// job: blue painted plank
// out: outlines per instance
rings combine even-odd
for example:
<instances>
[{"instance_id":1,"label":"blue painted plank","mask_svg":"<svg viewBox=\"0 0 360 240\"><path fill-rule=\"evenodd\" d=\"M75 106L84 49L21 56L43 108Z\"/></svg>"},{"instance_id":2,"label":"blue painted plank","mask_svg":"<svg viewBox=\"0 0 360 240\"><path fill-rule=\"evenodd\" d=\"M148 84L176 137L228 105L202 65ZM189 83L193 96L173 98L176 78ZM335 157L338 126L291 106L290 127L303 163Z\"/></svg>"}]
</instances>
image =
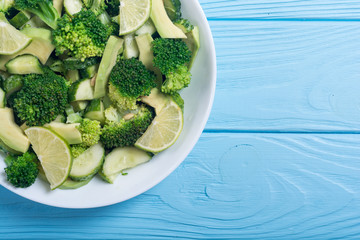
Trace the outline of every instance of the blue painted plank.
<instances>
[{"instance_id":1,"label":"blue painted plank","mask_svg":"<svg viewBox=\"0 0 360 240\"><path fill-rule=\"evenodd\" d=\"M309 20L316 20L320 19L329 20L360 20L360 2L356 0L276 0L199 0L208 18L213 19L286 19Z\"/></svg>"},{"instance_id":2,"label":"blue painted plank","mask_svg":"<svg viewBox=\"0 0 360 240\"><path fill-rule=\"evenodd\" d=\"M100 209L78 210L59 209L30 202L0 188L0 239L26 238L55 238L60 236L64 239L78 238L107 239L172 239L176 237L186 239L220 239L354 239L360 236L359 220L360 216L360 154L359 135L297 134L227 134L204 134L192 153L176 171L156 187L144 194L129 201Z\"/></svg>"},{"instance_id":3,"label":"blue painted plank","mask_svg":"<svg viewBox=\"0 0 360 240\"><path fill-rule=\"evenodd\" d=\"M359 109L360 97L360 41L358 41L360 34L359 24L355 22L314 22L240 21L210 21L214 37L217 54L218 74L216 94L213 109L207 126L208 130L216 130L223 129L243 131L314 131L360 131L360 113Z\"/></svg>"}]
</instances>

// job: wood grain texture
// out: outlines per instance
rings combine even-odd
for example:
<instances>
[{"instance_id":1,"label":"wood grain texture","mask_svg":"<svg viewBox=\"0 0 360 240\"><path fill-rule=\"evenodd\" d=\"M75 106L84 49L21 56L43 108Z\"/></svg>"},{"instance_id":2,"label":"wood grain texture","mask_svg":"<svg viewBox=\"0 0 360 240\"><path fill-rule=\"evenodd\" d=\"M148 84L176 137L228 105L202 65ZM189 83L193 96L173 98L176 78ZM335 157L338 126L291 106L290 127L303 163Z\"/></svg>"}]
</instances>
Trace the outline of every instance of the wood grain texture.
<instances>
[{"instance_id":1,"label":"wood grain texture","mask_svg":"<svg viewBox=\"0 0 360 240\"><path fill-rule=\"evenodd\" d=\"M192 153L177 170L155 188L127 202L103 208L84 210L72 210L49 207L31 202L0 188L0 239L8 239L25 237L34 239L62 237L62 239L80 238L103 239L172 239L177 238L188 239L355 239L360 233L360 209L360 148L358 135L299 134L204 134Z\"/></svg>"},{"instance_id":2,"label":"wood grain texture","mask_svg":"<svg viewBox=\"0 0 360 240\"><path fill-rule=\"evenodd\" d=\"M212 114L207 125L207 129L229 129L243 131L360 131L360 113L359 109L360 99L360 42L358 38L360 34L360 25L355 22L301 22L291 21L287 22L265 21L210 21L217 50L218 74L216 95Z\"/></svg>"},{"instance_id":3,"label":"wood grain texture","mask_svg":"<svg viewBox=\"0 0 360 240\"><path fill-rule=\"evenodd\" d=\"M199 0L208 18L213 19L276 19L309 20L360 20L360 2L356 0L265 0Z\"/></svg>"}]
</instances>

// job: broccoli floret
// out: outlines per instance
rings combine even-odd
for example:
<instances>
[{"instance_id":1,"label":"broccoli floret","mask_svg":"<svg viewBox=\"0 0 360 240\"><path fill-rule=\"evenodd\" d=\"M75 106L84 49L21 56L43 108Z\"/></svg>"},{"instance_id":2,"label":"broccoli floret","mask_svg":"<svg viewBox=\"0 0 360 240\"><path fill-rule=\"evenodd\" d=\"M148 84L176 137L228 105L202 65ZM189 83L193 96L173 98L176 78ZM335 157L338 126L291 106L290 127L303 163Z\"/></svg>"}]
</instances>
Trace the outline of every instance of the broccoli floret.
<instances>
[{"instance_id":1,"label":"broccoli floret","mask_svg":"<svg viewBox=\"0 0 360 240\"><path fill-rule=\"evenodd\" d=\"M183 32L187 33L192 31L194 29L194 25L192 25L190 21L187 19L181 18L177 20L174 23L176 26L183 30Z\"/></svg>"},{"instance_id":2,"label":"broccoli floret","mask_svg":"<svg viewBox=\"0 0 360 240\"><path fill-rule=\"evenodd\" d=\"M129 59L120 59L116 64L112 70L110 74L109 81L109 96L112 101L115 102L120 109L136 109L136 103L137 99L141 96L149 95L151 91L156 85L154 81L155 77L154 73L147 70L143 63L135 58Z\"/></svg>"},{"instance_id":3,"label":"broccoli floret","mask_svg":"<svg viewBox=\"0 0 360 240\"><path fill-rule=\"evenodd\" d=\"M92 120L85 118L84 118L81 123L77 128L80 132L82 137L82 143L80 144L79 145L86 148L91 146L97 144L100 139L101 131L101 127L100 122L96 120Z\"/></svg>"},{"instance_id":4,"label":"broccoli floret","mask_svg":"<svg viewBox=\"0 0 360 240\"><path fill-rule=\"evenodd\" d=\"M90 147L98 143L100 139L101 131L101 127L100 122L96 120L92 120L85 118L81 120L81 124L76 128L80 131L82 139L82 143L78 144L71 145L71 151L74 159L75 158L79 156Z\"/></svg>"},{"instance_id":5,"label":"broccoli floret","mask_svg":"<svg viewBox=\"0 0 360 240\"><path fill-rule=\"evenodd\" d=\"M16 187L22 188L26 188L32 185L35 181L37 177L39 172L37 162L36 164L37 159L36 155L33 153L27 152L23 154L23 155L16 158L12 158L9 166L5 168L5 171L7 175L7 179L10 183Z\"/></svg>"},{"instance_id":6,"label":"broccoli floret","mask_svg":"<svg viewBox=\"0 0 360 240\"><path fill-rule=\"evenodd\" d=\"M118 147L133 146L137 140L139 138L143 135L146 130L151 123L155 115L152 109L150 109L144 106L141 106L136 114L129 120L122 119L117 122L112 122L104 126L101 136L100 141L104 144L105 148L110 149Z\"/></svg>"},{"instance_id":7,"label":"broccoli floret","mask_svg":"<svg viewBox=\"0 0 360 240\"><path fill-rule=\"evenodd\" d=\"M53 31L53 41L56 47L56 53L59 55L66 52L68 55L74 57L83 61L87 58L94 57L101 57L105 48L107 40L110 35L109 29L104 25L101 22L91 10L83 10L76 14L72 18L66 14L58 20L58 28Z\"/></svg>"},{"instance_id":8,"label":"broccoli floret","mask_svg":"<svg viewBox=\"0 0 360 240\"><path fill-rule=\"evenodd\" d=\"M164 82L161 87L161 91L168 94L173 94L186 87L190 84L191 78L191 74L189 71L188 67L184 65L178 67L175 71L168 73Z\"/></svg>"},{"instance_id":9,"label":"broccoli floret","mask_svg":"<svg viewBox=\"0 0 360 240\"><path fill-rule=\"evenodd\" d=\"M15 6L18 10L22 10L30 12L36 15L49 26L53 29L57 28L57 23L56 23L59 17L59 15L57 11L53 6L52 1L48 0L15 0Z\"/></svg>"},{"instance_id":10,"label":"broccoli floret","mask_svg":"<svg viewBox=\"0 0 360 240\"><path fill-rule=\"evenodd\" d=\"M161 88L161 92L172 94L186 87L190 84L191 76L189 69L186 65L191 59L191 52L185 42L180 39L168 39L158 38L152 42L152 48L154 55L154 66L158 67L163 75L165 75L165 80Z\"/></svg>"},{"instance_id":11,"label":"broccoli floret","mask_svg":"<svg viewBox=\"0 0 360 240\"><path fill-rule=\"evenodd\" d=\"M27 126L41 126L54 120L60 114L62 114L66 107L68 96L68 88L65 79L48 69L44 69L44 74L32 74L24 75L23 80L23 86L21 90L11 96L11 104L14 111L19 120L26 123Z\"/></svg>"},{"instance_id":12,"label":"broccoli floret","mask_svg":"<svg viewBox=\"0 0 360 240\"><path fill-rule=\"evenodd\" d=\"M14 6L14 0L0 0L0 12L2 12L6 14L7 14L10 9Z\"/></svg>"},{"instance_id":13,"label":"broccoli floret","mask_svg":"<svg viewBox=\"0 0 360 240\"><path fill-rule=\"evenodd\" d=\"M107 8L106 10L111 17L113 17L119 15L119 11L120 1L118 0L107 0L106 5L107 3Z\"/></svg>"}]
</instances>

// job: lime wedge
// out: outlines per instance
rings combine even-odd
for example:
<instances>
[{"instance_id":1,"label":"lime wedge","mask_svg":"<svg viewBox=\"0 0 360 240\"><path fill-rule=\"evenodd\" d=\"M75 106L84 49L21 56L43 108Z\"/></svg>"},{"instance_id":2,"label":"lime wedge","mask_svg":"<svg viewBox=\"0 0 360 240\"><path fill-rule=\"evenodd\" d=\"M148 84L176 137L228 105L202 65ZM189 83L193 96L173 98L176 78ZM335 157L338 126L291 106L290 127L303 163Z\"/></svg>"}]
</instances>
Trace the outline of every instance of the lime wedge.
<instances>
[{"instance_id":1,"label":"lime wedge","mask_svg":"<svg viewBox=\"0 0 360 240\"><path fill-rule=\"evenodd\" d=\"M15 54L23 49L29 45L32 39L22 33L10 24L4 21L0 21L0 55L10 55Z\"/></svg>"},{"instance_id":2,"label":"lime wedge","mask_svg":"<svg viewBox=\"0 0 360 240\"><path fill-rule=\"evenodd\" d=\"M120 26L119 31L119 35L125 35L133 32L140 28L148 20L150 16L151 6L151 0L120 0L119 15L115 17L116 21L118 22Z\"/></svg>"},{"instance_id":3,"label":"lime wedge","mask_svg":"<svg viewBox=\"0 0 360 240\"><path fill-rule=\"evenodd\" d=\"M67 179L71 168L72 162L72 158L70 149L68 144L58 135L52 131L48 129L41 127L32 127L25 130L25 134L27 135L29 139L33 149L37 155L43 169L46 177L50 184L51 189L53 190L63 184Z\"/></svg>"},{"instance_id":4,"label":"lime wedge","mask_svg":"<svg viewBox=\"0 0 360 240\"><path fill-rule=\"evenodd\" d=\"M183 114L181 109L175 102L171 100L160 112L155 118L144 134L139 138L135 144L135 146L146 151L156 153L160 152L168 148L175 143L181 132L183 127Z\"/></svg>"}]
</instances>

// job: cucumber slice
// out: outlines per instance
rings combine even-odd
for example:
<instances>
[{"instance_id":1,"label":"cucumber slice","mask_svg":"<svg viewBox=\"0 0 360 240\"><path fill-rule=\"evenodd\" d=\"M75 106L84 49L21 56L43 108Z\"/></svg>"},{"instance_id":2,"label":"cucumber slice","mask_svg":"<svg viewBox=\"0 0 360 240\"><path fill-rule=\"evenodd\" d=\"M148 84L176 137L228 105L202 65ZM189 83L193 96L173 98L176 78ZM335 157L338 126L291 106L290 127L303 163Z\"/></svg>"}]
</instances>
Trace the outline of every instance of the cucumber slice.
<instances>
[{"instance_id":1,"label":"cucumber slice","mask_svg":"<svg viewBox=\"0 0 360 240\"><path fill-rule=\"evenodd\" d=\"M96 79L95 86L94 97L97 98L104 97L106 94L106 89L109 75L116 62L117 56L118 56L118 52L122 49L124 40L120 38L114 36L110 36L110 37L105 48L105 50L101 61Z\"/></svg>"},{"instance_id":2,"label":"cucumber slice","mask_svg":"<svg viewBox=\"0 0 360 240\"><path fill-rule=\"evenodd\" d=\"M6 104L5 91L3 91L0 87L0 108L4 108Z\"/></svg>"},{"instance_id":3,"label":"cucumber slice","mask_svg":"<svg viewBox=\"0 0 360 240\"><path fill-rule=\"evenodd\" d=\"M11 60L5 64L5 66L8 72L12 74L28 74L32 73L41 74L43 73L42 68L42 66L39 61L35 56L26 54L26 55L17 56L17 57Z\"/></svg>"},{"instance_id":4,"label":"cucumber slice","mask_svg":"<svg viewBox=\"0 0 360 240\"><path fill-rule=\"evenodd\" d=\"M65 69L69 70L86 69L86 68L96 64L99 62L99 58L95 57L90 57L92 58L88 58L83 61L79 60L81 59L72 58L68 58L63 61Z\"/></svg>"},{"instance_id":5,"label":"cucumber slice","mask_svg":"<svg viewBox=\"0 0 360 240\"><path fill-rule=\"evenodd\" d=\"M69 175L72 180L77 181L83 181L91 178L98 172L101 167L103 163L105 154L105 150L104 149L100 143L97 144L92 146L84 152L78 157L73 160L73 163L72 168Z\"/></svg>"},{"instance_id":6,"label":"cucumber slice","mask_svg":"<svg viewBox=\"0 0 360 240\"><path fill-rule=\"evenodd\" d=\"M58 188L64 190L76 189L84 186L88 184L92 179L93 178L86 179L88 180L80 181L74 181L69 178Z\"/></svg>"},{"instance_id":7,"label":"cucumber slice","mask_svg":"<svg viewBox=\"0 0 360 240\"><path fill-rule=\"evenodd\" d=\"M72 84L69 90L69 100L70 102L82 100L90 100L94 99L94 95L92 86L91 85L91 80L89 79L84 79L82 80L76 81L76 82Z\"/></svg>"},{"instance_id":8,"label":"cucumber slice","mask_svg":"<svg viewBox=\"0 0 360 240\"><path fill-rule=\"evenodd\" d=\"M134 58L132 57L137 58L139 55L139 50L135 39L135 35L133 34L129 34L124 36L124 53L123 53L125 58L127 59Z\"/></svg>"},{"instance_id":9,"label":"cucumber slice","mask_svg":"<svg viewBox=\"0 0 360 240\"><path fill-rule=\"evenodd\" d=\"M26 23L30 20L31 16L28 12L22 11L21 11L15 15L9 22L15 27L19 29L20 28Z\"/></svg>"},{"instance_id":10,"label":"cucumber slice","mask_svg":"<svg viewBox=\"0 0 360 240\"><path fill-rule=\"evenodd\" d=\"M151 159L151 155L144 151L134 147L125 147L121 148L117 148L107 155L105 159L101 174L104 179L110 183L113 183L115 179L123 170L132 168L148 161Z\"/></svg>"},{"instance_id":11,"label":"cucumber slice","mask_svg":"<svg viewBox=\"0 0 360 240\"><path fill-rule=\"evenodd\" d=\"M6 93L6 98L8 98L14 93L21 89L23 85L23 81L21 75L11 75L11 76L5 79L3 83L3 87Z\"/></svg>"},{"instance_id":12,"label":"cucumber slice","mask_svg":"<svg viewBox=\"0 0 360 240\"><path fill-rule=\"evenodd\" d=\"M72 16L77 13L81 11L83 7L81 0L64 0L64 8L67 14L70 14L68 15Z\"/></svg>"},{"instance_id":13,"label":"cucumber slice","mask_svg":"<svg viewBox=\"0 0 360 240\"><path fill-rule=\"evenodd\" d=\"M93 99L87 108L86 108L85 112L84 117L88 118L92 120L97 120L101 123L103 124L105 121L104 109L104 105L102 101L99 99L94 99L94 101Z\"/></svg>"},{"instance_id":14,"label":"cucumber slice","mask_svg":"<svg viewBox=\"0 0 360 240\"><path fill-rule=\"evenodd\" d=\"M68 144L78 144L82 143L82 137L80 131L76 128L81 125L78 123L68 124L56 122L52 122L50 123L45 125L45 127L49 128L58 134L66 140Z\"/></svg>"}]
</instances>

